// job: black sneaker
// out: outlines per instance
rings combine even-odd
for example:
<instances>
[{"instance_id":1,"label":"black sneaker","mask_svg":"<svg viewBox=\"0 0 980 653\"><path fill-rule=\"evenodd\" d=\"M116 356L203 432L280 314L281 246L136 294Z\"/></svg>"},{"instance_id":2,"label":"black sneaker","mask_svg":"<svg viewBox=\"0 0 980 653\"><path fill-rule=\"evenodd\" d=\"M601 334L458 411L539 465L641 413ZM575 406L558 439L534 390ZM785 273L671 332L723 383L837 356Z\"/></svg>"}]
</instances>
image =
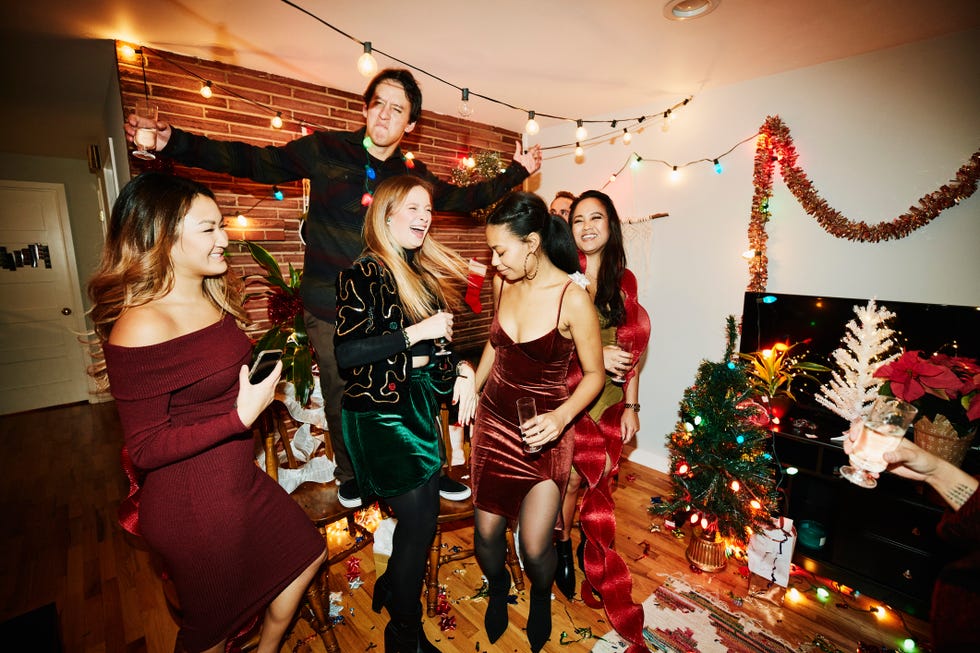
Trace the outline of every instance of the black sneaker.
<instances>
[{"instance_id":1,"label":"black sneaker","mask_svg":"<svg viewBox=\"0 0 980 653\"><path fill-rule=\"evenodd\" d=\"M361 499L359 488L355 479L351 479L341 483L338 489L338 499L341 505L347 508L356 508L362 506L362 497Z\"/></svg>"},{"instance_id":2,"label":"black sneaker","mask_svg":"<svg viewBox=\"0 0 980 653\"><path fill-rule=\"evenodd\" d=\"M440 496L448 500L455 501L462 501L469 498L472 493L471 488L445 475L441 475L439 481L439 490Z\"/></svg>"}]
</instances>

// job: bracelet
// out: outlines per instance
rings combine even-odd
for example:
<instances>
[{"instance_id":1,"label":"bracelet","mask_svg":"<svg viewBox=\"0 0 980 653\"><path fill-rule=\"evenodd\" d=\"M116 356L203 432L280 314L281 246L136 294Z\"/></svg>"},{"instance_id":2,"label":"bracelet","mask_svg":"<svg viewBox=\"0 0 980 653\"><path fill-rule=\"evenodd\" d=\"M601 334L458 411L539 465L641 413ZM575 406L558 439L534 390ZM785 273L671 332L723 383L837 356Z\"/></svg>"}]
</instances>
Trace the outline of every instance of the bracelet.
<instances>
[{"instance_id":1,"label":"bracelet","mask_svg":"<svg viewBox=\"0 0 980 653\"><path fill-rule=\"evenodd\" d=\"M640 411L640 404L638 403L624 403L624 407L627 409L632 409L634 412L639 413Z\"/></svg>"},{"instance_id":2,"label":"bracelet","mask_svg":"<svg viewBox=\"0 0 980 653\"><path fill-rule=\"evenodd\" d=\"M467 361L459 361L456 366L456 377L463 377L467 376L461 372L461 368L465 366L467 368L474 372L475 377L475 372L471 364Z\"/></svg>"},{"instance_id":3,"label":"bracelet","mask_svg":"<svg viewBox=\"0 0 980 653\"><path fill-rule=\"evenodd\" d=\"M412 343L406 329L402 329L401 333L404 339L406 349L411 349Z\"/></svg>"}]
</instances>

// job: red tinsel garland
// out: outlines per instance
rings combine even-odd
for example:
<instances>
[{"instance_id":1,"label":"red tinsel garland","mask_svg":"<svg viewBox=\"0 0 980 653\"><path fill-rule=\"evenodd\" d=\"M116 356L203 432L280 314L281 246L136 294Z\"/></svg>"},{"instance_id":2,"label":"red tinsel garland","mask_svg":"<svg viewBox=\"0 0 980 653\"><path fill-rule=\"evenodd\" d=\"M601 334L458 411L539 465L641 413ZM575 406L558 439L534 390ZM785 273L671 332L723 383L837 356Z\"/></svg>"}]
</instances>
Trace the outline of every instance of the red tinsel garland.
<instances>
[{"instance_id":1,"label":"red tinsel garland","mask_svg":"<svg viewBox=\"0 0 980 653\"><path fill-rule=\"evenodd\" d=\"M778 116L768 116L761 129L757 143L754 171L754 194L748 236L754 254L749 261L750 281L747 290L755 292L764 292L767 281L766 233L765 225L769 218L768 202L771 196L775 166L779 163L780 173L789 190L797 199L807 214L813 216L824 230L838 238L874 243L889 240L903 238L932 221L944 210L952 207L975 193L980 177L980 150L975 151L969 161L958 170L954 178L935 191L923 197L905 213L891 221L870 225L863 221L851 220L829 205L819 194L803 170L796 165L797 154L788 128Z\"/></svg>"}]
</instances>

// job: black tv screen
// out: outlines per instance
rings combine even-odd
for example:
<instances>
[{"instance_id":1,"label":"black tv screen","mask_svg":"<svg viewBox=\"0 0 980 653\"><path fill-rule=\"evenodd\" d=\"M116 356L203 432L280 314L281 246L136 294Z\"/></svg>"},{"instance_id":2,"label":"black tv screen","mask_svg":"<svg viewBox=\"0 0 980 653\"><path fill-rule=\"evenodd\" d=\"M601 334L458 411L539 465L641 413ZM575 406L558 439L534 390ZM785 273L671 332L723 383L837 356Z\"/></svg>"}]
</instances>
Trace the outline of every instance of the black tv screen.
<instances>
[{"instance_id":1,"label":"black tv screen","mask_svg":"<svg viewBox=\"0 0 980 653\"><path fill-rule=\"evenodd\" d=\"M777 343L807 343L797 350L805 359L836 368L830 354L841 346L847 323L856 317L854 306L867 306L868 298L851 298L770 293L746 292L744 297L740 344L740 352L751 352L770 348ZM896 332L892 338L903 349L920 350L927 354L938 352L980 359L980 310L974 306L919 303L876 299L876 305L885 307L896 315L888 324ZM826 428L837 431L846 426L843 419L816 403L813 397L820 385L829 379L829 374L819 374L820 383L805 382L792 388L797 400L792 415L805 417Z\"/></svg>"}]
</instances>

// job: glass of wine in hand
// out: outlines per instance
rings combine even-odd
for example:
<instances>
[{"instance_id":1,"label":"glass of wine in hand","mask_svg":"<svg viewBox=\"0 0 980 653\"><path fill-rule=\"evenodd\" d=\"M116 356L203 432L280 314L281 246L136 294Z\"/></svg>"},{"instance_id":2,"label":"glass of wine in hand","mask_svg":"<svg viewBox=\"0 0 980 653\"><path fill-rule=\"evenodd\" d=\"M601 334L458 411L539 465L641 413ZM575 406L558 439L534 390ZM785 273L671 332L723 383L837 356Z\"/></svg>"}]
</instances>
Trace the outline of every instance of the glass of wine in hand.
<instances>
[{"instance_id":1,"label":"glass of wine in hand","mask_svg":"<svg viewBox=\"0 0 980 653\"><path fill-rule=\"evenodd\" d=\"M855 484L867 488L874 488L877 484L874 475L886 470L887 464L883 457L883 453L897 449L917 412L917 408L902 400L894 397L880 396L877 397L849 454L850 465L842 466L840 470L841 476Z\"/></svg>"},{"instance_id":2,"label":"glass of wine in hand","mask_svg":"<svg viewBox=\"0 0 980 653\"><path fill-rule=\"evenodd\" d=\"M435 347L434 356L447 356L451 354L451 350L449 348L449 340L445 337L442 337L435 339ZM436 313L444 313L441 309Z\"/></svg>"}]
</instances>

